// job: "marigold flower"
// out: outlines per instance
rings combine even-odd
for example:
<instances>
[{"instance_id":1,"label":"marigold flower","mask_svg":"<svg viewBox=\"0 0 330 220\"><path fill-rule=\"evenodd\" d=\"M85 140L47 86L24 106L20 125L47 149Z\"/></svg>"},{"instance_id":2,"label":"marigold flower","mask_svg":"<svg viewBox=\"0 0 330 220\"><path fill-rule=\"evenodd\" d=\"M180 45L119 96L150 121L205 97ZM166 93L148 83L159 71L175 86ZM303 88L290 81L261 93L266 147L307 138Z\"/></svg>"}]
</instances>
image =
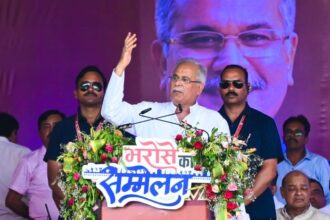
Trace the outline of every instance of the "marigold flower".
<instances>
[{"instance_id":1,"label":"marigold flower","mask_svg":"<svg viewBox=\"0 0 330 220\"><path fill-rule=\"evenodd\" d=\"M119 130L116 129L114 132L114 134L120 137L123 137L123 133Z\"/></svg>"}]
</instances>

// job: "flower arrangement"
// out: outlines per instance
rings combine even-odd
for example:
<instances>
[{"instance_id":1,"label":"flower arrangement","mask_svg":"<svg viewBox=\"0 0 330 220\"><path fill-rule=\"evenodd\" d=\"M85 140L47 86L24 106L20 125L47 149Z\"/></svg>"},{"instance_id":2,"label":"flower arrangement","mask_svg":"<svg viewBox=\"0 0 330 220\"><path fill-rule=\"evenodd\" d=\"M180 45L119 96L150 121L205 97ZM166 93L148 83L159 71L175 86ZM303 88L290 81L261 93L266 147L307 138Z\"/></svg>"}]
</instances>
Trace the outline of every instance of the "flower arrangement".
<instances>
[{"instance_id":1,"label":"flower arrangement","mask_svg":"<svg viewBox=\"0 0 330 220\"><path fill-rule=\"evenodd\" d=\"M95 183L90 180L81 178L81 173L83 165L90 163L118 163L122 154L122 146L131 143L130 139L123 137L121 131L117 130L111 125L107 125L96 132L92 127L90 135L82 134L83 138L83 141L70 142L63 147L62 145L64 153L57 160L63 164L63 166L60 171L59 187L60 187L65 196L64 200L61 203L60 215L65 219L96 219L96 216L94 212L97 208L97 202L102 200L103 198L102 194L97 189Z\"/></svg>"},{"instance_id":2,"label":"flower arrangement","mask_svg":"<svg viewBox=\"0 0 330 220\"><path fill-rule=\"evenodd\" d=\"M187 128L184 136L179 134L175 138L179 149L183 151L192 153L193 157L194 169L198 171L209 171L211 175L211 180L210 184L206 184L199 186L204 188L205 198L208 200L210 209L216 211L216 219L226 219L234 216L238 216L240 212L240 205L244 204L243 194L245 189L252 187L259 168L263 162L261 158L253 153L256 149L246 149L246 142L237 138L217 133L217 129L213 129L208 141L203 138L203 131L191 129Z\"/></svg>"}]
</instances>

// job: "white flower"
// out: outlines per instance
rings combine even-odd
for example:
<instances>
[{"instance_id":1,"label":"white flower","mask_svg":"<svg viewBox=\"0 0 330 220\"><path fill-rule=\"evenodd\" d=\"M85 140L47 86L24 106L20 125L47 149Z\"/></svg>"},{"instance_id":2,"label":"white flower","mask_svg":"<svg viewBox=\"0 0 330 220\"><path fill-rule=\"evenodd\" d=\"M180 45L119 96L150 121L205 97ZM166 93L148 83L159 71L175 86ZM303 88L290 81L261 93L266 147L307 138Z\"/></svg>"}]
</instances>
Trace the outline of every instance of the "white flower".
<instances>
[{"instance_id":1,"label":"white flower","mask_svg":"<svg viewBox=\"0 0 330 220\"><path fill-rule=\"evenodd\" d=\"M68 142L65 146L66 150L70 153L73 153L74 152L76 147L75 143L71 142Z\"/></svg>"},{"instance_id":2,"label":"white flower","mask_svg":"<svg viewBox=\"0 0 330 220\"><path fill-rule=\"evenodd\" d=\"M195 150L191 150L190 152L193 157L196 156L197 152Z\"/></svg>"},{"instance_id":3,"label":"white flower","mask_svg":"<svg viewBox=\"0 0 330 220\"><path fill-rule=\"evenodd\" d=\"M213 186L212 184L212 190L214 193L218 193L219 192L219 188L218 185L214 184Z\"/></svg>"},{"instance_id":4,"label":"white flower","mask_svg":"<svg viewBox=\"0 0 330 220\"><path fill-rule=\"evenodd\" d=\"M229 142L226 141L222 142L223 149L224 148L228 148L229 144Z\"/></svg>"}]
</instances>

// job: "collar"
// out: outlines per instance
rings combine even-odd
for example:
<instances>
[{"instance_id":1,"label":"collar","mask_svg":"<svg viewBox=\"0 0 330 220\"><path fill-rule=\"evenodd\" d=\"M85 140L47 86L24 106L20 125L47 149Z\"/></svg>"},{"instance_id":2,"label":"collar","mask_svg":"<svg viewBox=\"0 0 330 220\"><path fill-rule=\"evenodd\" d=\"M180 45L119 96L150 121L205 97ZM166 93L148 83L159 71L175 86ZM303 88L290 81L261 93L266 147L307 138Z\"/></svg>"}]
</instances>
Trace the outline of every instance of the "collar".
<instances>
[{"instance_id":1,"label":"collar","mask_svg":"<svg viewBox=\"0 0 330 220\"><path fill-rule=\"evenodd\" d=\"M231 123L233 123L240 120L243 115L244 115L248 116L251 112L251 109L247 102L246 101L246 105L242 112L240 114L234 122ZM220 114L225 118L227 122L231 122L231 121L228 116L225 110L224 106L223 104L219 111Z\"/></svg>"},{"instance_id":2,"label":"collar","mask_svg":"<svg viewBox=\"0 0 330 220\"><path fill-rule=\"evenodd\" d=\"M77 111L78 118L78 122L81 123L88 124L87 119L82 115L81 110L79 107ZM100 122L103 122L103 118L102 117L100 113L94 122L93 125L93 127L97 127Z\"/></svg>"},{"instance_id":3,"label":"collar","mask_svg":"<svg viewBox=\"0 0 330 220\"><path fill-rule=\"evenodd\" d=\"M196 111L196 109L198 109L200 105L199 105L197 101L196 100L195 104L191 105L190 108L190 113ZM172 111L173 109L173 113L176 109L177 107L172 101L170 107Z\"/></svg>"},{"instance_id":4,"label":"collar","mask_svg":"<svg viewBox=\"0 0 330 220\"><path fill-rule=\"evenodd\" d=\"M299 161L305 160L303 159L311 160L313 156L311 152L307 149L305 147L305 153L306 151L305 156ZM284 157L286 161L289 161L287 156L287 152L285 152Z\"/></svg>"},{"instance_id":5,"label":"collar","mask_svg":"<svg viewBox=\"0 0 330 220\"><path fill-rule=\"evenodd\" d=\"M288 213L286 209L287 206L285 205L282 209L281 207L281 212L283 216L284 216L288 219L290 219L288 220L294 219L299 216L309 215L310 213L314 211L313 206L312 208L311 204L309 204L309 207L300 214L299 215L292 218Z\"/></svg>"}]
</instances>

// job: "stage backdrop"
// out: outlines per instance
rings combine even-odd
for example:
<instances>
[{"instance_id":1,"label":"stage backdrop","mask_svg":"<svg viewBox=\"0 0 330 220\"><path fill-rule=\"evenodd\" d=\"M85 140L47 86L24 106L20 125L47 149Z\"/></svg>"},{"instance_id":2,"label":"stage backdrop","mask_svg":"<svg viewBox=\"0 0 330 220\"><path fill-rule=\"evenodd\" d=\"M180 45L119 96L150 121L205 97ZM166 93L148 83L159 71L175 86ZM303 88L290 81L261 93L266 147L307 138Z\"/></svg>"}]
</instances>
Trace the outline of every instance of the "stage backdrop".
<instances>
[{"instance_id":1,"label":"stage backdrop","mask_svg":"<svg viewBox=\"0 0 330 220\"><path fill-rule=\"evenodd\" d=\"M37 132L37 118L42 112L51 108L59 109L68 115L76 113L77 105L73 95L75 76L84 66L93 64L99 66L108 78L120 55L123 39L129 30L138 34L138 48L134 51L132 63L127 70L125 90L125 99L130 102L135 103L141 100L164 101L166 94L159 89L160 74L151 55L150 45L156 38L154 23L154 0L100 0L96 1L88 0L0 0L0 111L6 111L16 116L20 123L19 138L19 143L36 150L41 144ZM303 114L307 116L313 126L310 135L309 149L330 159L330 151L327 146L330 141L330 95L330 70L330 5L328 1L320 0L313 1L297 1L296 30L299 36L299 43L294 66L294 86L290 87L281 108L275 117L280 133L283 121L291 115Z\"/></svg>"}]
</instances>

